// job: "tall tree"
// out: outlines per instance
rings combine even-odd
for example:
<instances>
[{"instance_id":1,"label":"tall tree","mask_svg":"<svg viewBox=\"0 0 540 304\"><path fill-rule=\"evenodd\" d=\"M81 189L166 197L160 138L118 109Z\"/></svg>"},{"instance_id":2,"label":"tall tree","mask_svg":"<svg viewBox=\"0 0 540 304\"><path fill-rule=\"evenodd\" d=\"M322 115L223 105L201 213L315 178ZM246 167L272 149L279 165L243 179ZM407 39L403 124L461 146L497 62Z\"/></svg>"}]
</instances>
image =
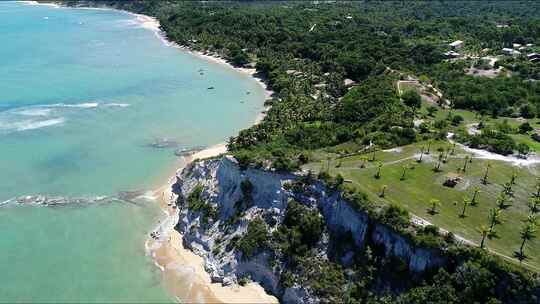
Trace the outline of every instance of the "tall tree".
<instances>
[{"instance_id":1,"label":"tall tree","mask_svg":"<svg viewBox=\"0 0 540 304\"><path fill-rule=\"evenodd\" d=\"M480 232L482 237L480 245L481 248L484 248L484 245L486 237L488 236L489 230L485 225L481 225L479 229Z\"/></svg>"},{"instance_id":2,"label":"tall tree","mask_svg":"<svg viewBox=\"0 0 540 304\"><path fill-rule=\"evenodd\" d=\"M494 237L496 236L495 229L494 231L495 226L502 223L502 218L501 220L502 214L501 209L497 208L491 208L489 212L488 218L490 223L489 230L489 235L490 237Z\"/></svg>"},{"instance_id":3,"label":"tall tree","mask_svg":"<svg viewBox=\"0 0 540 304\"><path fill-rule=\"evenodd\" d=\"M484 175L482 179L482 182L484 185L487 184L488 180L489 169L491 168L491 163L488 162L486 166Z\"/></svg>"},{"instance_id":4,"label":"tall tree","mask_svg":"<svg viewBox=\"0 0 540 304\"><path fill-rule=\"evenodd\" d=\"M473 189L473 195L471 201L471 205L476 206L478 203L478 195L481 191L479 187L477 186L476 185Z\"/></svg>"},{"instance_id":5,"label":"tall tree","mask_svg":"<svg viewBox=\"0 0 540 304\"><path fill-rule=\"evenodd\" d=\"M377 165L377 169L376 173L374 177L377 179L379 179L381 176L381 171L383 164L382 162L378 162Z\"/></svg>"},{"instance_id":6,"label":"tall tree","mask_svg":"<svg viewBox=\"0 0 540 304\"><path fill-rule=\"evenodd\" d=\"M522 261L527 258L527 257L524 250L525 248L526 242L532 240L537 237L536 236L537 228L535 224L528 222L526 222L522 227L520 233L520 237L522 241L519 249L520 250L515 252L515 255L518 260Z\"/></svg>"},{"instance_id":7,"label":"tall tree","mask_svg":"<svg viewBox=\"0 0 540 304\"><path fill-rule=\"evenodd\" d=\"M436 172L440 172L441 170L440 168L441 164L443 161L444 156L442 152L438 154L438 160L436 166L434 167L434 171Z\"/></svg>"},{"instance_id":8,"label":"tall tree","mask_svg":"<svg viewBox=\"0 0 540 304\"><path fill-rule=\"evenodd\" d=\"M497 198L496 200L496 204L498 208L502 210L507 209L510 205L511 200L510 199L504 192L501 192Z\"/></svg>"},{"instance_id":9,"label":"tall tree","mask_svg":"<svg viewBox=\"0 0 540 304\"><path fill-rule=\"evenodd\" d=\"M458 216L462 218L466 217L466 211L467 207L471 204L471 200L466 196L465 196L462 201L463 207L460 215Z\"/></svg>"},{"instance_id":10,"label":"tall tree","mask_svg":"<svg viewBox=\"0 0 540 304\"><path fill-rule=\"evenodd\" d=\"M430 204L430 208L428 212L429 214L434 215L438 213L437 208L437 207L441 205L440 200L433 198L431 198L429 204Z\"/></svg>"}]
</instances>

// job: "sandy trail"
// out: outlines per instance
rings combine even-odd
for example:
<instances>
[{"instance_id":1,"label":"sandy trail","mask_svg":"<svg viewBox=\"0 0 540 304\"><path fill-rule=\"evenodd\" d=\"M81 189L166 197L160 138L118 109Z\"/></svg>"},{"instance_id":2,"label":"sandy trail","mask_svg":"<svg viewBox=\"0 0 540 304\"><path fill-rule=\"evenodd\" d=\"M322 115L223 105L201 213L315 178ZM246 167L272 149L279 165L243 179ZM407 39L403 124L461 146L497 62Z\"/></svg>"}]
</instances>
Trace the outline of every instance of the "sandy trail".
<instances>
[{"instance_id":1,"label":"sandy trail","mask_svg":"<svg viewBox=\"0 0 540 304\"><path fill-rule=\"evenodd\" d=\"M531 154L526 158L517 157L512 155L506 156L499 154L480 149L476 149L468 147L460 143L456 142L452 140L454 133L448 132L447 138L451 144L455 144L466 152L473 154L474 158L480 159L493 160L507 162L515 166L526 167L531 167L535 165L540 163L540 157L535 154Z\"/></svg>"}]
</instances>

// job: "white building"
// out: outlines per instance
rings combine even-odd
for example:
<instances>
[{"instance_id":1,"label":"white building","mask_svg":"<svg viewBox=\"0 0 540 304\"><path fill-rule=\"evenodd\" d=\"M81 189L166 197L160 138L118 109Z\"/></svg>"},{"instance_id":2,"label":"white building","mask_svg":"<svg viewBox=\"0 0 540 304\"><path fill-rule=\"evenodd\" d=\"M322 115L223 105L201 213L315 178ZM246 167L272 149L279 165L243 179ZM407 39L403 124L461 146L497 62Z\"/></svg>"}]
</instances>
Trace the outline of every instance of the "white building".
<instances>
[{"instance_id":1,"label":"white building","mask_svg":"<svg viewBox=\"0 0 540 304\"><path fill-rule=\"evenodd\" d=\"M464 42L460 40L457 40L453 42L448 45L453 49L460 49L463 45Z\"/></svg>"},{"instance_id":2,"label":"white building","mask_svg":"<svg viewBox=\"0 0 540 304\"><path fill-rule=\"evenodd\" d=\"M517 56L521 54L522 53L518 51L511 48L503 48L502 51L503 54L514 56Z\"/></svg>"},{"instance_id":3,"label":"white building","mask_svg":"<svg viewBox=\"0 0 540 304\"><path fill-rule=\"evenodd\" d=\"M444 55L447 58L457 58L461 56L460 54L454 51L447 51L449 52L445 52Z\"/></svg>"}]
</instances>

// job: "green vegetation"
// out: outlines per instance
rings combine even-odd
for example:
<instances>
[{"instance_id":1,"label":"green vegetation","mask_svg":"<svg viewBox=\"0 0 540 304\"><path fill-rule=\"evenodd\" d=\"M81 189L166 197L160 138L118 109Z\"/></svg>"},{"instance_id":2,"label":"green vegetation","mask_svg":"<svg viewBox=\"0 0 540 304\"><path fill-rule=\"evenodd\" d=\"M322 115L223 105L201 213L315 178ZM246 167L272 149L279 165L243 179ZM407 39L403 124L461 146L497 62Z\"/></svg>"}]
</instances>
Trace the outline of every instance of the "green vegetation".
<instances>
[{"instance_id":1,"label":"green vegetation","mask_svg":"<svg viewBox=\"0 0 540 304\"><path fill-rule=\"evenodd\" d=\"M246 257L250 257L255 254L257 250L265 247L267 243L268 236L268 230L267 226L264 221L260 218L254 218L249 224L247 228L247 232L242 236L236 244L236 246Z\"/></svg>"},{"instance_id":2,"label":"green vegetation","mask_svg":"<svg viewBox=\"0 0 540 304\"><path fill-rule=\"evenodd\" d=\"M280 249L292 263L296 265L301 257L306 255L311 248L317 243L322 233L324 222L318 210L312 210L305 206L294 201L290 201L287 207L285 217L282 225L274 232L273 237L277 243Z\"/></svg>"},{"instance_id":3,"label":"green vegetation","mask_svg":"<svg viewBox=\"0 0 540 304\"><path fill-rule=\"evenodd\" d=\"M504 212L500 218L504 217L504 224L497 225L497 237L490 238L485 242L488 248L511 258L519 245L520 225L529 213L530 193L536 190L536 176L528 170L519 170L515 178L515 168L504 162L491 161L491 166L488 172L487 185L482 183L487 167L488 161L477 159L470 161L460 148L456 146L454 155L450 155L441 172L434 171L433 167L437 161L435 155L429 154L422 163L415 162L420 147L428 145L422 142L411 145L402 147L400 152L391 152L379 151L378 158L383 163L380 180L373 177L379 169L376 164L370 163L364 168L359 167L362 162L361 155L340 158L341 164L340 168L335 168L336 159L330 162L330 175L340 174L343 178L352 181L347 186L367 194L367 199L384 206L389 204L398 205L442 228L480 244L481 236L478 232L478 225L491 225L488 217L491 209L503 206ZM509 196L503 193L504 186L514 179L512 202L512 206L509 205ZM443 186L450 174L462 178L454 188ZM526 263L535 269L540 269L540 256L530 255ZM432 144L432 150L443 148L447 150L452 147L449 142L439 141ZM317 173L321 168L321 163L315 160L304 167ZM540 241L532 240L527 246L534 252L540 252ZM407 170L407 178L402 180L403 166L411 166L412 169ZM431 200L437 200L436 213L432 212ZM387 186L384 197L380 197L380 188ZM464 162L468 169L463 173ZM465 208L465 217L460 217Z\"/></svg>"},{"instance_id":4,"label":"green vegetation","mask_svg":"<svg viewBox=\"0 0 540 304\"><path fill-rule=\"evenodd\" d=\"M202 196L203 186L199 184L195 187L186 199L187 207L194 212L201 212L201 219L204 223L208 223L208 217L214 220L218 217L218 212L217 208L205 200L204 200Z\"/></svg>"}]
</instances>

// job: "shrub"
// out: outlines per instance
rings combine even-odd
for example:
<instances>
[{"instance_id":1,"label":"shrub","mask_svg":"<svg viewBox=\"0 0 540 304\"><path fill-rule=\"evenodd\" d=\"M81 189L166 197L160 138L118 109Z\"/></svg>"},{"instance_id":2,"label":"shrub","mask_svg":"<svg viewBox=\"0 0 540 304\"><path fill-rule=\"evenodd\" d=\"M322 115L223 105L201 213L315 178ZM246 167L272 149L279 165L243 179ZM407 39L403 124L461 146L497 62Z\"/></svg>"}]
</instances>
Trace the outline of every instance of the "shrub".
<instances>
[{"instance_id":1,"label":"shrub","mask_svg":"<svg viewBox=\"0 0 540 304\"><path fill-rule=\"evenodd\" d=\"M420 108L421 106L421 96L414 90L406 90L401 96L402 99L405 104L406 105L412 108Z\"/></svg>"},{"instance_id":2,"label":"shrub","mask_svg":"<svg viewBox=\"0 0 540 304\"><path fill-rule=\"evenodd\" d=\"M207 223L208 218L216 219L218 214L217 208L213 206L202 198L203 186L199 184L194 187L192 191L188 196L186 200L187 206L191 211L196 212L201 212L202 218L203 223Z\"/></svg>"},{"instance_id":3,"label":"shrub","mask_svg":"<svg viewBox=\"0 0 540 304\"><path fill-rule=\"evenodd\" d=\"M454 115L452 118L452 125L457 126L462 122L464 121L464 118L462 116L458 115Z\"/></svg>"},{"instance_id":4,"label":"shrub","mask_svg":"<svg viewBox=\"0 0 540 304\"><path fill-rule=\"evenodd\" d=\"M293 200L288 203L288 204L282 225L274 232L274 238L278 243L282 251L287 254L289 259L294 263L299 257L305 255L311 247L315 245L319 240L324 228L324 220L317 209L311 209Z\"/></svg>"},{"instance_id":5,"label":"shrub","mask_svg":"<svg viewBox=\"0 0 540 304\"><path fill-rule=\"evenodd\" d=\"M524 134L533 130L532 126L527 122L522 123L519 127L519 133L520 133Z\"/></svg>"},{"instance_id":6,"label":"shrub","mask_svg":"<svg viewBox=\"0 0 540 304\"><path fill-rule=\"evenodd\" d=\"M236 247L247 257L251 257L257 250L266 246L268 237L268 230L266 225L264 221L260 218L256 218L251 221L248 226L246 233L240 238L236 244Z\"/></svg>"},{"instance_id":7,"label":"shrub","mask_svg":"<svg viewBox=\"0 0 540 304\"><path fill-rule=\"evenodd\" d=\"M408 227L410 223L410 217L409 212L405 209L396 205L392 204L385 207L380 217L381 222L390 226L395 229L399 231L404 229Z\"/></svg>"}]
</instances>

